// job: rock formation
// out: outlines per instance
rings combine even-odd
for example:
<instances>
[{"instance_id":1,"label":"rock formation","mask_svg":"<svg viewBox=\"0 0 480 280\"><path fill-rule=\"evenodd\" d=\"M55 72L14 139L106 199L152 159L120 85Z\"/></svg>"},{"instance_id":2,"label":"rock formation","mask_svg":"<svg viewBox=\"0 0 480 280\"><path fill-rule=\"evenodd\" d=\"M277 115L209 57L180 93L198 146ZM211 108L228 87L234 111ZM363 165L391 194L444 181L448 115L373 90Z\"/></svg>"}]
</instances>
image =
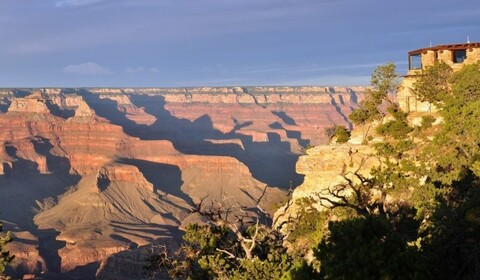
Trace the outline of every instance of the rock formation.
<instances>
[{"instance_id":1,"label":"rock formation","mask_svg":"<svg viewBox=\"0 0 480 280\"><path fill-rule=\"evenodd\" d=\"M299 185L303 177L294 170L297 159L307 145L325 142L324 128L334 124L350 126L346 117L356 105L364 89L314 87L282 88L248 87L244 88L132 89L45 89L40 90L16 89L0 90L0 213L7 230L11 230L16 237L10 248L18 257L15 269L20 277L22 273L63 273L63 277L80 273L92 278L101 261L112 254L151 243L158 239L177 238L181 235L179 228L186 223L198 221L198 217L190 213L193 205L201 200L214 201L229 199L234 203L249 207L259 207L270 213L274 212L277 203L284 199L287 187Z\"/></svg>"}]
</instances>

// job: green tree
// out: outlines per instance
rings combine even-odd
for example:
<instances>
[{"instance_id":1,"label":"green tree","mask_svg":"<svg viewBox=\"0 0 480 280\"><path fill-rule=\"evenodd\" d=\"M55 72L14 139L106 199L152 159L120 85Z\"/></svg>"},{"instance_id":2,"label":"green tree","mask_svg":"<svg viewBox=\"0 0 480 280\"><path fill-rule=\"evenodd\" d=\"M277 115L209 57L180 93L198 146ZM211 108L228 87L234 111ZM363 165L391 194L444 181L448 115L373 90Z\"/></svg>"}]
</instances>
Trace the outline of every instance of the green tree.
<instances>
[{"instance_id":1,"label":"green tree","mask_svg":"<svg viewBox=\"0 0 480 280\"><path fill-rule=\"evenodd\" d=\"M461 180L449 185L439 186L444 192L437 199L437 204L421 233L422 237L421 242L421 250L423 261L427 267L436 268L431 270L434 279L480 279L480 262L478 258L480 251L480 186L478 177L471 173Z\"/></svg>"},{"instance_id":2,"label":"green tree","mask_svg":"<svg viewBox=\"0 0 480 280\"><path fill-rule=\"evenodd\" d=\"M428 266L439 268L434 271L435 279L480 279L480 261L478 257L480 253L480 200L480 141L478 137L480 130L480 87L478 83L480 79L479 63L465 66L451 77L447 92L438 99L438 103L442 105L439 113L444 120L440 130L434 137L433 141L424 149L423 160L428 166L425 181L425 187L436 190L436 200L422 228L421 252Z\"/></svg>"},{"instance_id":3,"label":"green tree","mask_svg":"<svg viewBox=\"0 0 480 280\"><path fill-rule=\"evenodd\" d=\"M162 269L167 269L171 278L179 279L281 279L293 265L293 260L286 252L282 244L283 240L277 232L269 231L264 229L260 230L254 226L247 228L241 233L247 238L251 238L255 235L257 244L251 258L247 258L234 234L225 226L191 224L187 227L183 237L184 243L181 248L172 259L166 260L166 255L154 255L148 260L151 265L147 268L151 271Z\"/></svg>"},{"instance_id":4,"label":"green tree","mask_svg":"<svg viewBox=\"0 0 480 280\"><path fill-rule=\"evenodd\" d=\"M435 122L436 118L430 115L425 115L427 116L422 116L421 125L422 129L427 129L431 127L432 127L433 123Z\"/></svg>"},{"instance_id":5,"label":"green tree","mask_svg":"<svg viewBox=\"0 0 480 280\"><path fill-rule=\"evenodd\" d=\"M476 100L480 97L480 62L476 62L478 63L466 65L459 71L453 74L450 80L452 87L452 95L456 97L460 97L465 100L471 101Z\"/></svg>"},{"instance_id":6,"label":"green tree","mask_svg":"<svg viewBox=\"0 0 480 280\"><path fill-rule=\"evenodd\" d=\"M384 101L388 102L389 106L396 106L395 102L388 95L396 92L400 83L399 75L396 72L396 67L394 63L391 62L384 65L378 66L374 71L371 77L371 84L373 88L373 93L372 97L375 102L379 105Z\"/></svg>"},{"instance_id":7,"label":"green tree","mask_svg":"<svg viewBox=\"0 0 480 280\"><path fill-rule=\"evenodd\" d=\"M367 90L364 100L360 103L360 107L352 111L349 118L355 125L363 125L364 129L363 134L364 141L367 137L369 132L370 123L376 120L382 119L385 115L379 107L383 102L387 103L389 107L398 107L389 96L395 93L399 85L399 76L396 72L396 67L394 63L388 63L377 67L374 71L371 78L371 84L372 88Z\"/></svg>"},{"instance_id":8,"label":"green tree","mask_svg":"<svg viewBox=\"0 0 480 280\"><path fill-rule=\"evenodd\" d=\"M385 217L374 215L367 215L369 216L345 220L341 221L331 222L329 226L329 234L324 238L315 251L315 256L321 261L321 275L326 279L413 279L416 275L417 258L415 248L408 245L408 240L394 228L392 224Z\"/></svg>"},{"instance_id":9,"label":"green tree","mask_svg":"<svg viewBox=\"0 0 480 280\"><path fill-rule=\"evenodd\" d=\"M442 101L449 95L450 90L450 86L449 81L452 76L453 72L452 68L444 62L440 61L431 66L427 66L420 76L413 85L413 90L416 96L420 97L420 101L427 101L436 105L439 109L442 105Z\"/></svg>"},{"instance_id":10,"label":"green tree","mask_svg":"<svg viewBox=\"0 0 480 280\"><path fill-rule=\"evenodd\" d=\"M4 276L5 271L8 265L13 261L14 257L6 248L7 244L12 241L12 237L10 232L7 232L5 236L4 237L0 237L0 277ZM3 230L3 226L1 222L0 223L0 232L4 231Z\"/></svg>"},{"instance_id":11,"label":"green tree","mask_svg":"<svg viewBox=\"0 0 480 280\"><path fill-rule=\"evenodd\" d=\"M246 209L226 204L225 201L215 203L216 207L210 206L204 206L205 198L192 210L204 218L206 225L191 224L186 227L183 237L184 243L171 259L165 254L152 255L148 260L150 265L146 268L153 274L162 269L167 270L169 275L176 279L271 279L272 277L279 279L294 265L294 259L287 253L287 249L283 245L283 235L279 232L259 223L259 219L249 215Z\"/></svg>"},{"instance_id":12,"label":"green tree","mask_svg":"<svg viewBox=\"0 0 480 280\"><path fill-rule=\"evenodd\" d=\"M336 137L336 142L339 143L347 143L351 136L351 131L342 126L336 126L334 133L334 137Z\"/></svg>"}]
</instances>

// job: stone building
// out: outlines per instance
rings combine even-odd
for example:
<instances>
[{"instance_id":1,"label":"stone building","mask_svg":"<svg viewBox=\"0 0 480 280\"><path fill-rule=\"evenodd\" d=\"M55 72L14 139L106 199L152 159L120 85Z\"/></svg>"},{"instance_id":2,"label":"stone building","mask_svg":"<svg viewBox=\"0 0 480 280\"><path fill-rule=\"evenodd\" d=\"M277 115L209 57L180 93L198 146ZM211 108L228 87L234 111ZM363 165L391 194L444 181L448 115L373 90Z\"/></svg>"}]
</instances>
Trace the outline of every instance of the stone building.
<instances>
[{"instance_id":1,"label":"stone building","mask_svg":"<svg viewBox=\"0 0 480 280\"><path fill-rule=\"evenodd\" d=\"M403 81L397 94L398 101L401 109L406 112L425 112L436 111L433 105L427 102L421 102L414 94L412 90L413 83L426 67L432 65L437 61L442 61L448 64L454 71L458 70L465 64L475 63L480 60L480 43L467 43L463 44L441 45L414 50L408 53L409 69L407 75L405 75Z\"/></svg>"}]
</instances>

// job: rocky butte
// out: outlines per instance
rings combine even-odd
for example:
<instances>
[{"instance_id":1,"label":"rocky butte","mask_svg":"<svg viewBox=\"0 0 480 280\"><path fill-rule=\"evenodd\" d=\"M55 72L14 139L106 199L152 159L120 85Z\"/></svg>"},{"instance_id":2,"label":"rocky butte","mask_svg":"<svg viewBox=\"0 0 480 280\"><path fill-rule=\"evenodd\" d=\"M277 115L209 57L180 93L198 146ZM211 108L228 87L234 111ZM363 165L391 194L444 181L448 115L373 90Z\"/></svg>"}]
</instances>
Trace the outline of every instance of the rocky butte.
<instances>
[{"instance_id":1,"label":"rocky butte","mask_svg":"<svg viewBox=\"0 0 480 280\"><path fill-rule=\"evenodd\" d=\"M271 214L283 203L288 188L300 185L304 178L294 170L299 157L307 146L326 143L325 128L334 125L351 126L347 117L362 97L365 87L207 87L203 88L170 88L6 89L0 90L0 211L6 230L11 230L15 239L8 247L17 256L13 269L14 276L20 277L26 273L63 278L93 278L119 260L108 256L116 255L123 256L119 252L156 242L174 243L180 235L182 226L200 219L190 210L201 200L213 203L226 200L250 208L260 207Z\"/></svg>"}]
</instances>

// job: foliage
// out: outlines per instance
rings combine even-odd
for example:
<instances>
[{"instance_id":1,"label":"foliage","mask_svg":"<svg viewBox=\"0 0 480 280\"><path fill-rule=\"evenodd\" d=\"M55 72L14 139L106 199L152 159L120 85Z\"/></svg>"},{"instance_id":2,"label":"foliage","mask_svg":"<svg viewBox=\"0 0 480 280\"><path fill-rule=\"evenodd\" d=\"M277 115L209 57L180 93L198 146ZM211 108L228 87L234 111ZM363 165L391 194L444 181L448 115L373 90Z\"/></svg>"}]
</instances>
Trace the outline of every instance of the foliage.
<instances>
[{"instance_id":1,"label":"foliage","mask_svg":"<svg viewBox=\"0 0 480 280\"><path fill-rule=\"evenodd\" d=\"M474 64L465 65L461 70L453 74L450 80L452 87L452 95L456 98L460 98L464 100L469 101L477 100L480 96L480 61Z\"/></svg>"},{"instance_id":2,"label":"foliage","mask_svg":"<svg viewBox=\"0 0 480 280\"><path fill-rule=\"evenodd\" d=\"M436 163L435 169L431 171L432 180L438 181L444 184L450 184L466 175L468 170L473 170L473 164L478 161L480 150L480 138L477 136L480 135L480 126L478 125L480 121L480 100L468 100L458 97L449 99L445 101L445 109L440 112L444 122L441 130L435 136L431 145L425 153L429 156L428 160Z\"/></svg>"},{"instance_id":3,"label":"foliage","mask_svg":"<svg viewBox=\"0 0 480 280\"><path fill-rule=\"evenodd\" d=\"M387 64L377 67L372 74L371 81L372 89L367 90L365 99L360 103L360 107L352 111L349 118L355 125L366 125L366 124L380 119L384 117L384 113L380 110L379 106L385 101L390 106L396 107L395 103L389 98L389 94L395 93L399 83L399 76L396 72L396 67L394 63L387 63ZM367 139L368 133L368 127L364 132L364 140Z\"/></svg>"},{"instance_id":4,"label":"foliage","mask_svg":"<svg viewBox=\"0 0 480 280\"><path fill-rule=\"evenodd\" d=\"M436 105L441 106L440 102L448 96L450 87L449 83L449 79L451 78L453 71L449 65L442 61L440 61L431 66L427 66L425 70L422 71L422 75L416 80L413 86L415 94L423 101L427 101Z\"/></svg>"},{"instance_id":5,"label":"foliage","mask_svg":"<svg viewBox=\"0 0 480 280\"><path fill-rule=\"evenodd\" d=\"M395 107L389 107L388 109L389 113L393 116L393 120L388 121L382 124L377 127L377 133L383 136L387 136L391 137L395 139L405 139L412 130L408 123L407 114L399 110Z\"/></svg>"},{"instance_id":6,"label":"foliage","mask_svg":"<svg viewBox=\"0 0 480 280\"><path fill-rule=\"evenodd\" d=\"M383 101L387 101L391 105L395 104L388 98L388 94L396 92L400 82L399 76L396 72L396 67L394 63L391 62L384 65L378 66L374 71L371 77L371 84L374 89L373 94L373 98L378 105Z\"/></svg>"},{"instance_id":7,"label":"foliage","mask_svg":"<svg viewBox=\"0 0 480 280\"><path fill-rule=\"evenodd\" d=\"M377 133L383 136L389 136L398 139L403 139L407 137L408 133L409 133L413 130L412 129L408 124L407 122L395 119L387 122L377 127Z\"/></svg>"},{"instance_id":8,"label":"foliage","mask_svg":"<svg viewBox=\"0 0 480 280\"><path fill-rule=\"evenodd\" d=\"M268 279L274 278L279 279L288 271L293 264L293 259L286 253L286 249L282 245L282 237L277 231L261 229L252 258L247 258L237 239L227 226L189 224L183 237L184 244L171 260L165 261L165 256L160 262L157 254L148 259L151 264L148 268L152 271L160 269L167 269L170 277L177 279ZM245 237L251 238L258 230L255 225L245 229L243 233Z\"/></svg>"},{"instance_id":9,"label":"foliage","mask_svg":"<svg viewBox=\"0 0 480 280\"><path fill-rule=\"evenodd\" d=\"M296 280L315 279L319 279L320 276L316 270L309 264L304 260L300 260L302 261L295 262L289 270L285 273L281 279L282 280Z\"/></svg>"},{"instance_id":10,"label":"foliage","mask_svg":"<svg viewBox=\"0 0 480 280\"><path fill-rule=\"evenodd\" d=\"M335 125L330 125L332 126L329 126L324 129L324 133L325 135L328 139L330 141L334 135L336 127Z\"/></svg>"},{"instance_id":11,"label":"foliage","mask_svg":"<svg viewBox=\"0 0 480 280\"><path fill-rule=\"evenodd\" d=\"M335 125L327 127L326 127L324 131L325 134L328 138L330 142L335 136L336 138L336 142L339 143L345 143L349 140L351 135L351 131L344 127L342 126Z\"/></svg>"},{"instance_id":12,"label":"foliage","mask_svg":"<svg viewBox=\"0 0 480 280\"><path fill-rule=\"evenodd\" d=\"M294 253L297 256L304 257L313 246L315 246L321 239L328 223L329 215L326 211L321 211L314 205L316 201L312 198L303 198L296 202L299 210L296 212L296 216L287 224L286 229L289 233L286 237L286 241L291 242L296 249Z\"/></svg>"},{"instance_id":13,"label":"foliage","mask_svg":"<svg viewBox=\"0 0 480 280\"><path fill-rule=\"evenodd\" d=\"M461 180L448 187L450 190L437 199L438 203L434 210L428 225L424 229L421 233L425 237L421 240L422 256L427 267L434 267L437 269L432 270L433 278L438 279L480 279L480 273L478 269L480 265L478 258L480 251L480 189L479 178L472 173Z\"/></svg>"},{"instance_id":14,"label":"foliage","mask_svg":"<svg viewBox=\"0 0 480 280\"><path fill-rule=\"evenodd\" d=\"M290 223L288 225L288 229L291 231L287 238L288 242L295 242L299 238L304 236L318 231L323 226L321 221L326 219L322 215L323 213L316 208L312 206L313 199L309 198L305 198L297 202L300 208L296 215L295 219Z\"/></svg>"},{"instance_id":15,"label":"foliage","mask_svg":"<svg viewBox=\"0 0 480 280\"><path fill-rule=\"evenodd\" d=\"M415 249L409 246L407 241L402 234L398 233L385 217L373 215L341 221L331 222L329 225L329 235L324 238L315 251L315 256L321 261L321 273L324 278L329 279L412 279L415 273L416 261Z\"/></svg>"},{"instance_id":16,"label":"foliage","mask_svg":"<svg viewBox=\"0 0 480 280\"><path fill-rule=\"evenodd\" d=\"M5 248L8 243L12 241L12 237L10 232L7 232L5 236L4 237L0 237L0 277L4 276L5 271L8 265L13 261L14 257L9 251ZM3 228L3 226L1 222L0 223L0 232L2 232Z\"/></svg>"},{"instance_id":17,"label":"foliage","mask_svg":"<svg viewBox=\"0 0 480 280\"><path fill-rule=\"evenodd\" d=\"M285 253L281 253L274 250L263 260L258 257L255 257L251 260L244 259L240 260L240 265L238 269L232 271L232 275L227 278L229 279L241 280L260 279L281 279L285 273L289 270L292 265L292 261L290 257Z\"/></svg>"},{"instance_id":18,"label":"foliage","mask_svg":"<svg viewBox=\"0 0 480 280\"><path fill-rule=\"evenodd\" d=\"M349 130L342 126L336 126L334 133L334 137L336 137L336 142L339 143L344 143L348 142L349 139L350 141L351 134L350 130Z\"/></svg>"},{"instance_id":19,"label":"foliage","mask_svg":"<svg viewBox=\"0 0 480 280\"><path fill-rule=\"evenodd\" d=\"M437 195L433 206L430 210L431 216L426 222L422 229L421 252L428 266L439 268L433 272L436 279L480 279L480 261L477 257L480 253L480 209L480 182L479 178L480 140L478 136L480 132L479 122L480 118L480 88L477 83L480 79L479 63L471 65L467 65L453 75L451 89L441 101L443 106L440 112L444 122L434 139L424 151L424 161L430 165L426 174L426 187L436 190Z\"/></svg>"},{"instance_id":20,"label":"foliage","mask_svg":"<svg viewBox=\"0 0 480 280\"><path fill-rule=\"evenodd\" d=\"M360 107L352 111L353 112L349 115L349 119L356 125L364 124L380 119L383 115L378 106L382 103L372 97L375 93L371 90L367 90L366 94L367 96L365 100L361 101Z\"/></svg>"},{"instance_id":21,"label":"foliage","mask_svg":"<svg viewBox=\"0 0 480 280\"><path fill-rule=\"evenodd\" d=\"M425 115L427 116L422 116L421 126L423 129L427 129L431 127L433 127L432 126L436 119L433 116L429 115Z\"/></svg>"}]
</instances>

